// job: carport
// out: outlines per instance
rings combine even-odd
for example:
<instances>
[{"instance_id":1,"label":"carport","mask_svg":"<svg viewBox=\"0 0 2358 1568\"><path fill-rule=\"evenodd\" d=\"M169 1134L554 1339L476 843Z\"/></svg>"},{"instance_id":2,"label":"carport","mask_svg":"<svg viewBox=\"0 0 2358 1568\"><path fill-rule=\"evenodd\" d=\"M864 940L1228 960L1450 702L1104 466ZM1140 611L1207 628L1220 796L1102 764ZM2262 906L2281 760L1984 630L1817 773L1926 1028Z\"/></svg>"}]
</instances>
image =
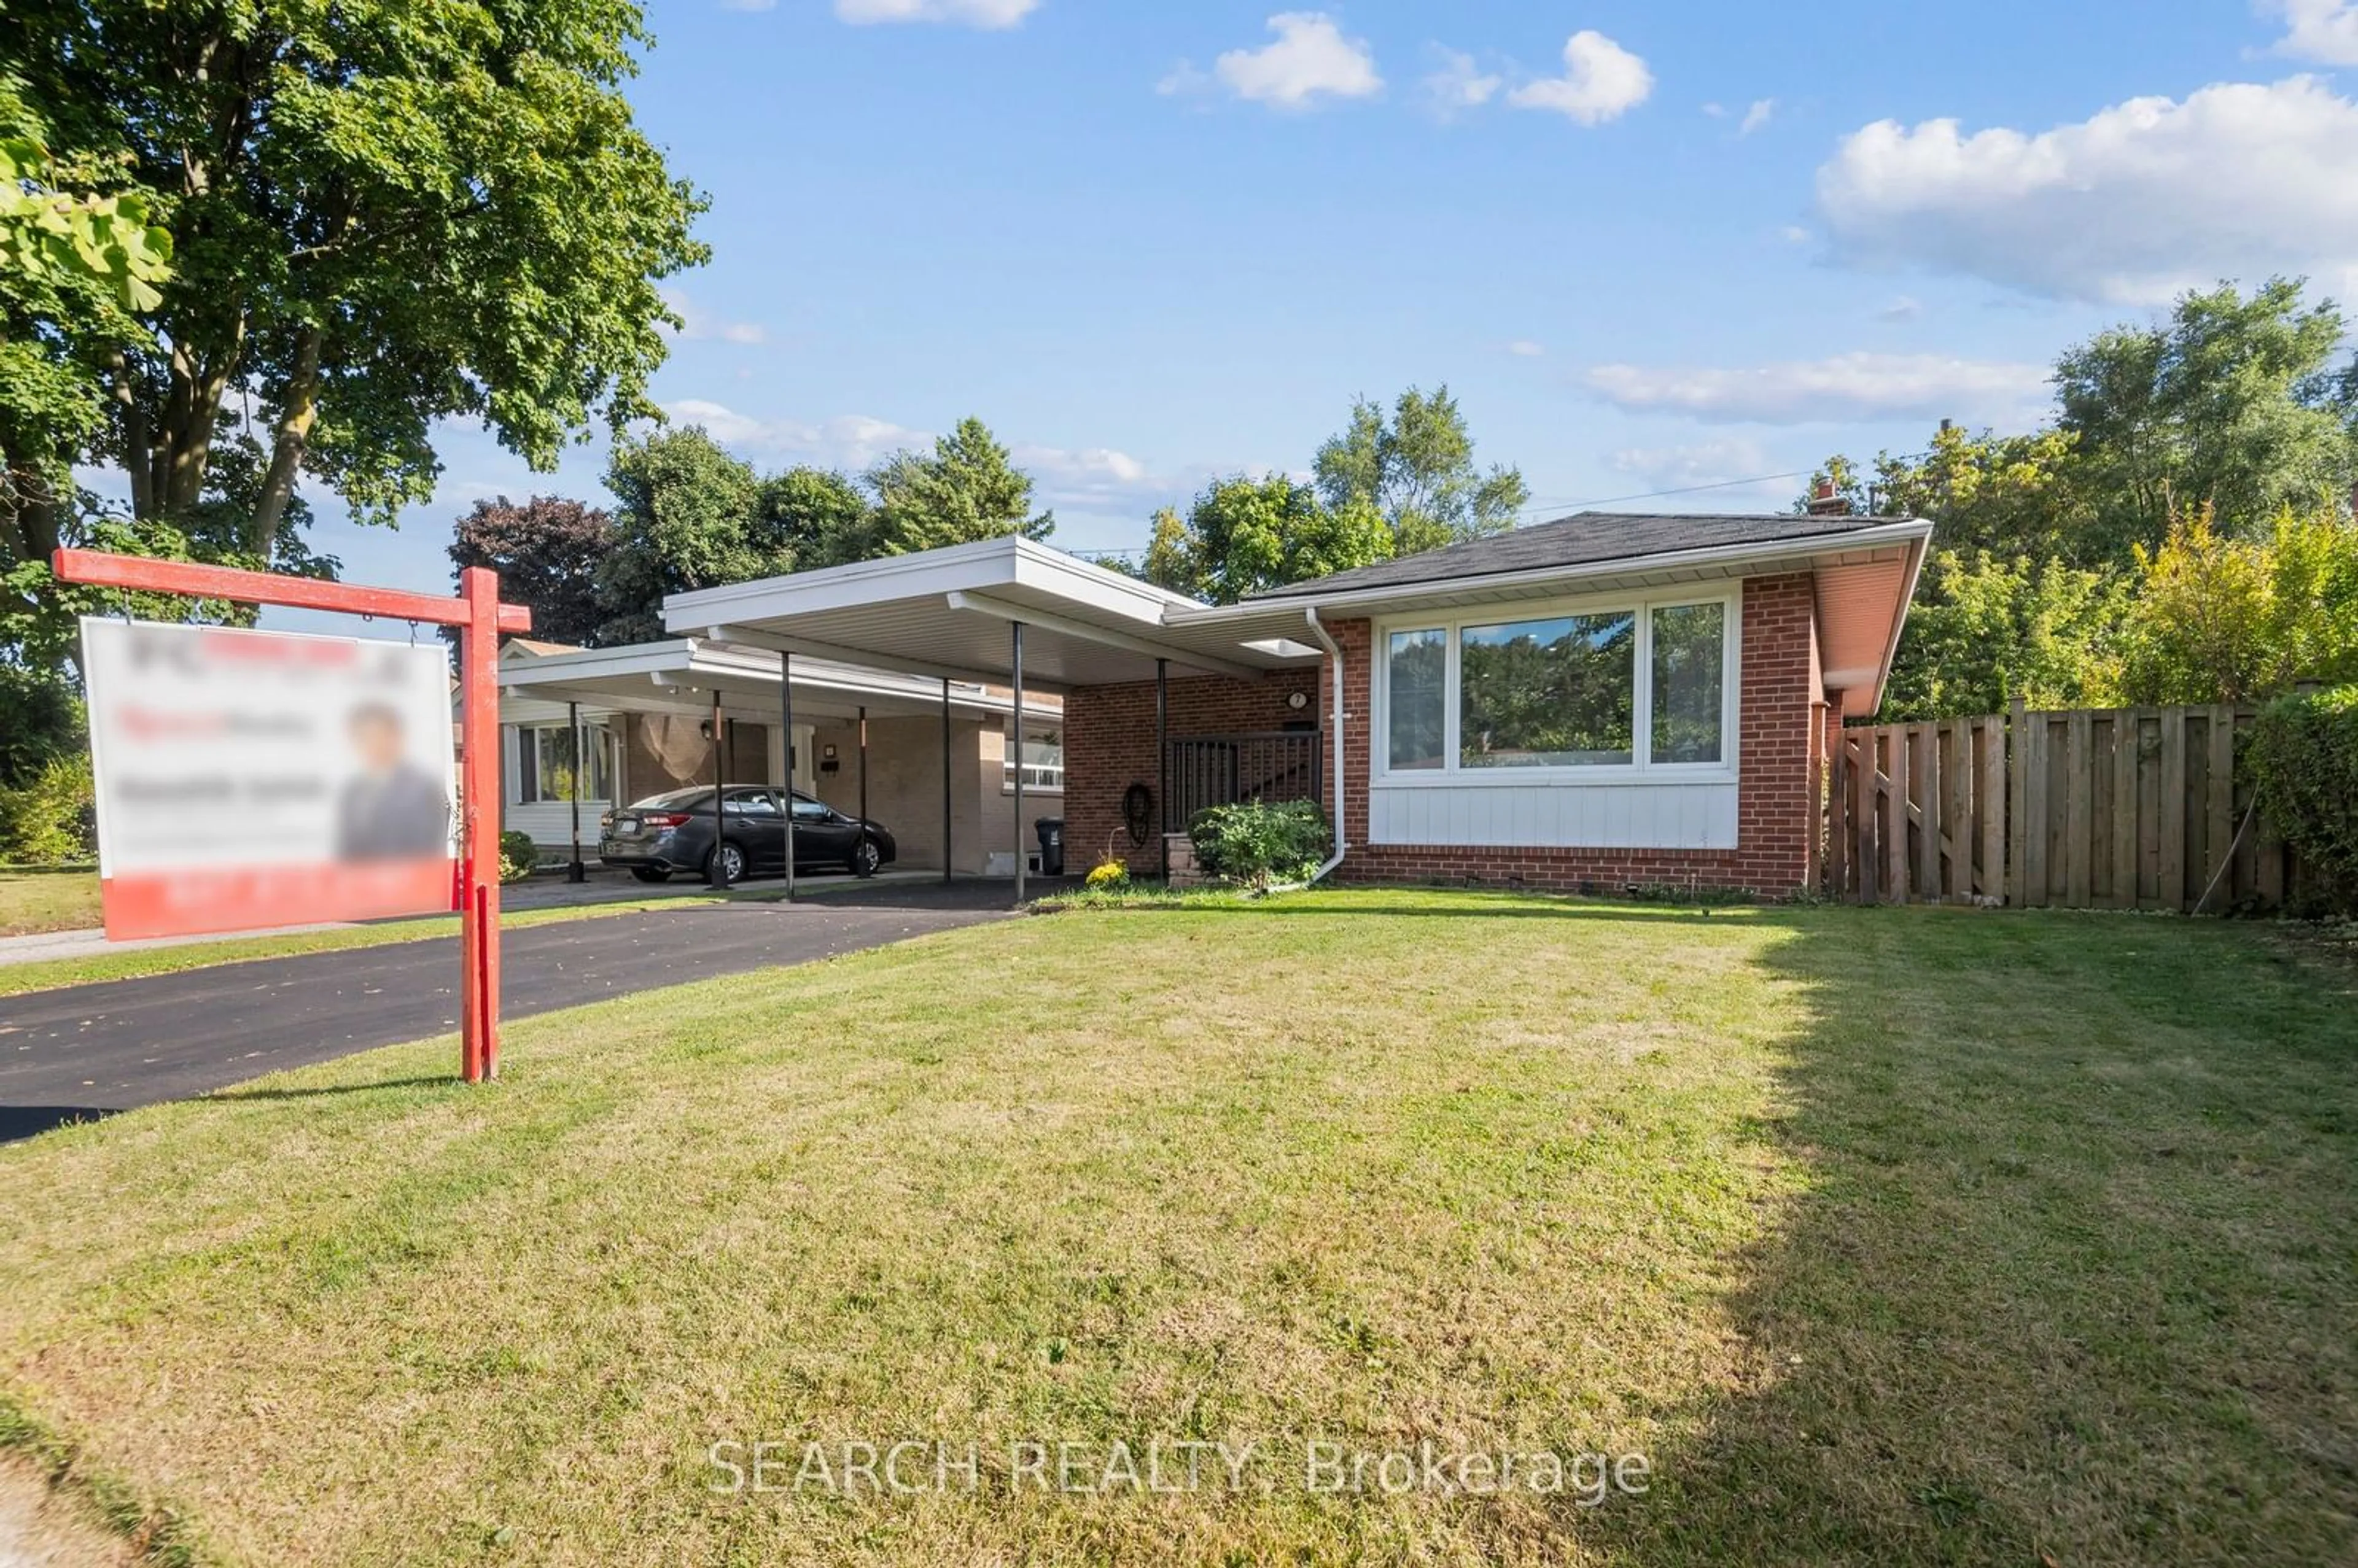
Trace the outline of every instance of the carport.
<instances>
[{"instance_id":1,"label":"carport","mask_svg":"<svg viewBox=\"0 0 2358 1568\"><path fill-rule=\"evenodd\" d=\"M961 795L996 790L997 783L983 773L976 738L1009 722L1017 707L1011 694L974 681L888 671L695 637L611 648L566 649L512 643L500 669L505 723L517 723L515 710L561 711L579 756L584 722L619 716L652 717L694 724L685 734L701 758L692 776L676 772L665 784L768 782L819 796L864 818L870 816L871 728L884 734L882 790L903 813L914 812L919 757L937 783L938 821L903 821L894 832L937 854L947 881L992 826L984 808L970 802L961 822ZM1035 699L1022 706L1032 725L1057 723L1059 708ZM579 867L582 828L579 798L570 802L574 863ZM756 727L765 735L749 754L745 739ZM937 755L918 738L937 738Z\"/></svg>"},{"instance_id":2,"label":"carport","mask_svg":"<svg viewBox=\"0 0 2358 1568\"><path fill-rule=\"evenodd\" d=\"M1018 535L675 595L665 600L665 630L733 648L764 650L798 674L786 689L788 704L806 661L896 671L941 681L946 693L962 680L979 687L1004 683L1020 707L1027 691L1151 681L1155 684L1158 751L1167 747L1168 679L1174 672L1255 681L1272 671L1317 665L1322 649L1282 635L1242 643L1229 627L1173 622L1170 613L1203 608L1192 600L1087 563ZM1020 765L1015 792L1016 899L1022 901L1026 822ZM1295 611L1289 623L1313 634L1315 626Z\"/></svg>"}]
</instances>

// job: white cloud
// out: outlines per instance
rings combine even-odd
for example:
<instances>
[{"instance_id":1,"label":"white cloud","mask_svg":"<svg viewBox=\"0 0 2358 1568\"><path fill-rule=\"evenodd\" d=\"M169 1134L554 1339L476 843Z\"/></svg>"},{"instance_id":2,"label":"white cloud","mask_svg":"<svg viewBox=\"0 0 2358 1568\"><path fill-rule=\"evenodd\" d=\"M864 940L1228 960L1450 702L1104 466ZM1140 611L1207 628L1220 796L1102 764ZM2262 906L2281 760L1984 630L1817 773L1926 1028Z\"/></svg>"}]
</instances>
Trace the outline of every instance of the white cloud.
<instances>
[{"instance_id":1,"label":"white cloud","mask_svg":"<svg viewBox=\"0 0 2358 1568\"><path fill-rule=\"evenodd\" d=\"M1725 438L1693 444L1657 448L1625 448L1613 452L1607 460L1613 470L1663 489L1717 484L1758 475L1776 467L1759 442L1745 438Z\"/></svg>"},{"instance_id":2,"label":"white cloud","mask_svg":"<svg viewBox=\"0 0 2358 1568\"><path fill-rule=\"evenodd\" d=\"M1459 114L1484 106L1496 96L1504 83L1501 75L1483 71L1472 55L1434 45L1431 49L1437 68L1424 78L1422 87L1425 102L1433 114L1445 123Z\"/></svg>"},{"instance_id":3,"label":"white cloud","mask_svg":"<svg viewBox=\"0 0 2358 1568\"><path fill-rule=\"evenodd\" d=\"M1779 238L1790 243L1806 243L1813 237L1810 230L1803 226L1788 224L1779 229Z\"/></svg>"},{"instance_id":4,"label":"white cloud","mask_svg":"<svg viewBox=\"0 0 2358 1568\"><path fill-rule=\"evenodd\" d=\"M1593 125L1612 120L1647 100L1654 81L1644 60L1598 32L1585 29L1572 36L1563 48L1564 76L1531 81L1511 91L1507 101L1516 107L1558 112L1583 124Z\"/></svg>"},{"instance_id":5,"label":"white cloud","mask_svg":"<svg viewBox=\"0 0 2358 1568\"><path fill-rule=\"evenodd\" d=\"M811 423L791 420L764 420L708 399L682 399L665 405L665 411L677 424L700 426L723 445L849 470L862 469L902 448L931 446L932 434L867 416L847 415Z\"/></svg>"},{"instance_id":6,"label":"white cloud","mask_svg":"<svg viewBox=\"0 0 2358 1568\"><path fill-rule=\"evenodd\" d=\"M2331 291L2346 294L2358 274L2358 105L2306 75L2274 83L2207 86L2178 103L2165 97L2136 98L2036 135L2001 127L1964 135L1954 120L1872 124L1851 135L1816 177L1819 211L1839 257L1867 266L1915 265L1979 276L2037 295L2116 304L2150 304L2226 276L2254 281L2273 272L2320 276Z\"/></svg>"},{"instance_id":7,"label":"white cloud","mask_svg":"<svg viewBox=\"0 0 2358 1568\"><path fill-rule=\"evenodd\" d=\"M1748 136L1764 128L1771 122L1778 108L1777 101L1772 98L1756 100L1751 103L1742 120L1737 133L1739 136Z\"/></svg>"},{"instance_id":8,"label":"white cloud","mask_svg":"<svg viewBox=\"0 0 2358 1568\"><path fill-rule=\"evenodd\" d=\"M1701 107L1701 111L1707 118L1723 119L1727 116L1728 111L1724 105L1716 102L1706 102Z\"/></svg>"},{"instance_id":9,"label":"white cloud","mask_svg":"<svg viewBox=\"0 0 2358 1568\"><path fill-rule=\"evenodd\" d=\"M1912 297L1901 295L1876 312L1876 319L1889 324L1900 324L1917 319L1924 313L1921 302Z\"/></svg>"},{"instance_id":10,"label":"white cloud","mask_svg":"<svg viewBox=\"0 0 2358 1568\"><path fill-rule=\"evenodd\" d=\"M725 320L711 316L702 310L683 292L666 289L662 292L662 300L683 323L676 335L687 341L720 341L740 344L759 344L766 341L766 330L760 323Z\"/></svg>"},{"instance_id":11,"label":"white cloud","mask_svg":"<svg viewBox=\"0 0 2358 1568\"><path fill-rule=\"evenodd\" d=\"M851 25L943 22L990 29L1003 29L1016 27L1039 5L1041 0L835 0L834 12L838 19Z\"/></svg>"},{"instance_id":12,"label":"white cloud","mask_svg":"<svg viewBox=\"0 0 2358 1568\"><path fill-rule=\"evenodd\" d=\"M1648 367L1621 363L1595 366L1584 377L1593 393L1628 411L1681 414L1710 421L1787 425L1844 420L1951 416L2001 424L2028 421L2045 402L2049 370L2038 363L1981 361L1942 355L1854 352L1818 360L1736 368Z\"/></svg>"},{"instance_id":13,"label":"white cloud","mask_svg":"<svg viewBox=\"0 0 2358 1568\"><path fill-rule=\"evenodd\" d=\"M2358 66L2358 0L2265 0L2256 7L2262 14L2281 16L2287 23L2287 34L2275 47L2275 52L2333 66Z\"/></svg>"},{"instance_id":14,"label":"white cloud","mask_svg":"<svg viewBox=\"0 0 2358 1568\"><path fill-rule=\"evenodd\" d=\"M857 472L903 449L931 449L933 433L868 416L846 415L814 422L755 417L709 399L682 399L665 405L665 411L677 425L700 425L722 445L746 452ZM1158 474L1138 457L1109 448L1067 449L1020 442L1010 445L1011 461L1035 481L1035 504L1104 510L1133 510L1140 500L1160 501L1188 488L1184 480Z\"/></svg>"},{"instance_id":15,"label":"white cloud","mask_svg":"<svg viewBox=\"0 0 2358 1568\"><path fill-rule=\"evenodd\" d=\"M1531 340L1516 340L1508 343L1506 347L1509 353L1517 357L1529 358L1541 358L1545 352L1544 346Z\"/></svg>"},{"instance_id":16,"label":"white cloud","mask_svg":"<svg viewBox=\"0 0 2358 1568\"><path fill-rule=\"evenodd\" d=\"M1379 92L1384 85L1367 41L1345 36L1335 19L1321 12L1288 12L1271 16L1267 25L1276 40L1258 49L1235 49L1221 54L1215 62L1213 77L1237 97L1288 109L1306 109L1323 98L1365 98ZM1157 89L1166 93L1190 92L1210 85L1210 80L1184 61Z\"/></svg>"}]
</instances>

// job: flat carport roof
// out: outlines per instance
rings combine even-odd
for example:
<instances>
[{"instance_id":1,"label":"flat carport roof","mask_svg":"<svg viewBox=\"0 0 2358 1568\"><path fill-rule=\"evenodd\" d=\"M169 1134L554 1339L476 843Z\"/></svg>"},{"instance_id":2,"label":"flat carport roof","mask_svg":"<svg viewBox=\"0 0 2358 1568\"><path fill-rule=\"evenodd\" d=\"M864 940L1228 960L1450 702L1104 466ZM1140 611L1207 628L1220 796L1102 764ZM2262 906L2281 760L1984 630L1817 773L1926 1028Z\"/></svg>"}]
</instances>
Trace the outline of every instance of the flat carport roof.
<instances>
[{"instance_id":1,"label":"flat carport roof","mask_svg":"<svg viewBox=\"0 0 2358 1568\"><path fill-rule=\"evenodd\" d=\"M1159 661L1173 673L1257 677L1268 671L1317 661L1315 646L1283 640L1244 643L1224 627L1174 625L1171 613L1200 607L1196 601L1011 535L916 554L674 595L664 600L666 630L725 643L782 651L805 655L968 681L1012 681L1015 672L1013 625L1021 624L1022 675L1027 685L1053 689L1155 678Z\"/></svg>"},{"instance_id":2,"label":"flat carport roof","mask_svg":"<svg viewBox=\"0 0 2358 1568\"><path fill-rule=\"evenodd\" d=\"M588 649L504 657L498 672L502 690L609 711L708 714L718 691L725 717L765 723L780 716L780 654L690 637L608 649ZM1011 696L970 682L950 681L892 673L819 659L799 658L792 663L796 717L852 719L864 709L870 718L934 716L947 703L953 712L968 716L1008 715L1014 708ZM1055 708L1026 701L1026 718L1054 719Z\"/></svg>"}]
</instances>

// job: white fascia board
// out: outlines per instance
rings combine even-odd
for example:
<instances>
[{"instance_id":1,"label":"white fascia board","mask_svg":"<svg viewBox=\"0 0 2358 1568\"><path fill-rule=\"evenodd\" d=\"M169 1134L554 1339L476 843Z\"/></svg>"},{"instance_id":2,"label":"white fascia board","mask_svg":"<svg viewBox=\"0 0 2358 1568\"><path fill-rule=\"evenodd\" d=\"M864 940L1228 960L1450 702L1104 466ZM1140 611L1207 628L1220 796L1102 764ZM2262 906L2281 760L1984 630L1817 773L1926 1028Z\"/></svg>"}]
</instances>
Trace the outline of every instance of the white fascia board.
<instances>
[{"instance_id":1,"label":"white fascia board","mask_svg":"<svg viewBox=\"0 0 2358 1568\"><path fill-rule=\"evenodd\" d=\"M1170 611L1165 620L1173 627L1213 626L1225 622L1254 621L1314 605L1323 612L1378 610L1472 591L1530 589L1535 593L1574 588L1592 579L1669 569L1711 568L1725 575L1765 575L1774 571L1802 568L1826 558L1863 549L1913 543L1919 554L1933 525L1928 521L1914 519L1817 538L1660 552L1563 567L1541 568L1357 589L1248 600L1227 606L1201 606Z\"/></svg>"},{"instance_id":2,"label":"white fascia board","mask_svg":"<svg viewBox=\"0 0 2358 1568\"><path fill-rule=\"evenodd\" d=\"M756 627L768 621L938 596L959 590L986 590L1018 586L1069 600L1076 608L1111 613L1150 627L1160 623L1165 609L1192 601L1022 537L1010 536L667 596L663 604L666 630L687 633L723 624Z\"/></svg>"},{"instance_id":3,"label":"white fascia board","mask_svg":"<svg viewBox=\"0 0 2358 1568\"><path fill-rule=\"evenodd\" d=\"M986 615L1007 622L1039 626L1046 631L1240 680L1258 680L1263 671L1234 659L1209 654L1064 615L1044 611L982 594L957 590L945 597L950 610ZM1160 622L1145 622L1146 628L1159 627Z\"/></svg>"},{"instance_id":4,"label":"white fascia board","mask_svg":"<svg viewBox=\"0 0 2358 1568\"><path fill-rule=\"evenodd\" d=\"M1931 524L1927 521L1913 544L1890 633L1875 679L1872 704L1866 710L1869 715L1879 709L1924 562L1928 555Z\"/></svg>"},{"instance_id":5,"label":"white fascia board","mask_svg":"<svg viewBox=\"0 0 2358 1568\"><path fill-rule=\"evenodd\" d=\"M673 639L658 642L540 656L500 668L498 678L503 688L634 676L650 671L687 666L697 645L689 639Z\"/></svg>"}]
</instances>

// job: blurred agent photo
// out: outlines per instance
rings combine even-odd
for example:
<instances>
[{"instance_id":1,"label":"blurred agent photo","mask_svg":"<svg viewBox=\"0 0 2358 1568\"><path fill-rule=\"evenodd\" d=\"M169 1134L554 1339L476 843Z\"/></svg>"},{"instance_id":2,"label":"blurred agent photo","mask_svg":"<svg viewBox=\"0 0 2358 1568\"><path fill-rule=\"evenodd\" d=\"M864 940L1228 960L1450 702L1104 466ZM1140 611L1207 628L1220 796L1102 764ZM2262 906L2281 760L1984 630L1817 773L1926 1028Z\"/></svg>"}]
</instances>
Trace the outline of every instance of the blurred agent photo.
<instances>
[{"instance_id":1,"label":"blurred agent photo","mask_svg":"<svg viewBox=\"0 0 2358 1568\"><path fill-rule=\"evenodd\" d=\"M409 756L405 725L397 709L384 702L364 702L352 708L346 721L349 737L361 762L362 771L344 784L337 802L335 827L336 856L342 860L362 861L448 856L450 838L450 801L445 783Z\"/></svg>"}]
</instances>

